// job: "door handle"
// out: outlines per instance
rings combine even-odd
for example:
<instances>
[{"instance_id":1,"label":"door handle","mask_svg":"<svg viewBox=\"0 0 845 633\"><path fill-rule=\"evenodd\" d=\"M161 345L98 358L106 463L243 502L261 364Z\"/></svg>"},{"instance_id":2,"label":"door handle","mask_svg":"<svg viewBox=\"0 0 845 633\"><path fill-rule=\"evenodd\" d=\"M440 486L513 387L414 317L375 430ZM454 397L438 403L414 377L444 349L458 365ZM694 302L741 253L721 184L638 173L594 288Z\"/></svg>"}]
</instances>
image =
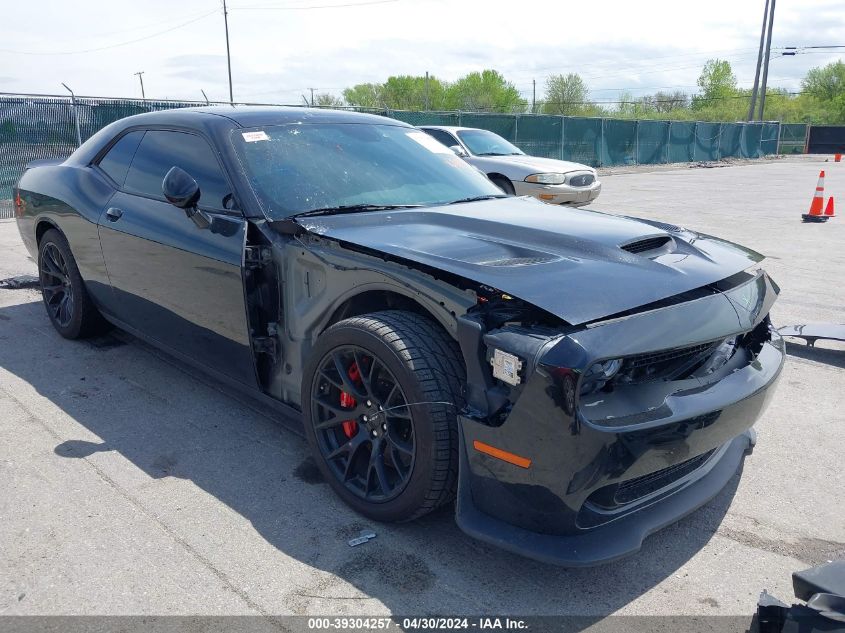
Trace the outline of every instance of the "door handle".
<instances>
[{"instance_id":1,"label":"door handle","mask_svg":"<svg viewBox=\"0 0 845 633\"><path fill-rule=\"evenodd\" d=\"M110 221L114 222L118 220L122 217L123 211L120 209L115 207L111 207L106 210L106 215Z\"/></svg>"}]
</instances>

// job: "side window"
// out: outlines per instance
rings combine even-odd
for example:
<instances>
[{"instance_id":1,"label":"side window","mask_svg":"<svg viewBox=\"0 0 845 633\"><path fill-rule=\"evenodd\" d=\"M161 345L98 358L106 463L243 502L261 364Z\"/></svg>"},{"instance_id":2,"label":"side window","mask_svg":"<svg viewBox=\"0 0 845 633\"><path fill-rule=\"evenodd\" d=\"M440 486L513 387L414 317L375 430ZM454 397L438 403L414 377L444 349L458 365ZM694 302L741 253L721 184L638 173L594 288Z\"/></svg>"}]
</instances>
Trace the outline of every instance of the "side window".
<instances>
[{"instance_id":1,"label":"side window","mask_svg":"<svg viewBox=\"0 0 845 633\"><path fill-rule=\"evenodd\" d=\"M231 192L212 149L202 137L193 134L173 131L149 130L145 134L136 152L125 181L124 189L129 192L163 199L162 182L166 174L173 166L177 166L189 173L198 183L201 193L199 205L219 209L227 208L225 199Z\"/></svg>"},{"instance_id":2,"label":"side window","mask_svg":"<svg viewBox=\"0 0 845 633\"><path fill-rule=\"evenodd\" d=\"M108 151L98 163L99 168L103 170L110 178L116 182L119 187L123 185L130 165L140 142L144 134L144 131L134 131L128 133L119 139Z\"/></svg>"},{"instance_id":3,"label":"side window","mask_svg":"<svg viewBox=\"0 0 845 633\"><path fill-rule=\"evenodd\" d=\"M441 130L429 129L425 129L424 131L431 136L447 147L451 147L460 144L453 136L446 132Z\"/></svg>"}]
</instances>

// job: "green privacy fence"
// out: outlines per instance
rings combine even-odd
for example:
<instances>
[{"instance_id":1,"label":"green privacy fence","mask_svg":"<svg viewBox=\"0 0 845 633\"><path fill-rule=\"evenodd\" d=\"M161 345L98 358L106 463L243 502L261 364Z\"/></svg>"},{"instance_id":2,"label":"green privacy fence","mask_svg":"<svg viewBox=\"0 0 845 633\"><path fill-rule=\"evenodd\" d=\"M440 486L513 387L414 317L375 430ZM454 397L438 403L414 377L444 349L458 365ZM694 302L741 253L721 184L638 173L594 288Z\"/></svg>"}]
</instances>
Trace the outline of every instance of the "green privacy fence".
<instances>
[{"instance_id":1,"label":"green privacy fence","mask_svg":"<svg viewBox=\"0 0 845 633\"><path fill-rule=\"evenodd\" d=\"M782 125L778 123L718 123L588 118L525 114L496 114L461 112L419 112L380 110L367 111L398 119L414 125L454 125L487 129L499 134L532 155L569 160L598 167L610 166L720 160L729 157L756 158L769 154L803 151L807 125ZM31 95L0 95L0 201L11 197L11 187L31 160L66 157L82 142L107 124L130 115L157 110L204 105L200 102L121 99Z\"/></svg>"},{"instance_id":2,"label":"green privacy fence","mask_svg":"<svg viewBox=\"0 0 845 633\"><path fill-rule=\"evenodd\" d=\"M388 111L383 113L415 125L455 125L488 129L504 137L529 154L584 163L595 167L719 160L728 157L757 158L778 152L781 124L776 122L756 123L724 123L569 117L545 115L522 115Z\"/></svg>"}]
</instances>

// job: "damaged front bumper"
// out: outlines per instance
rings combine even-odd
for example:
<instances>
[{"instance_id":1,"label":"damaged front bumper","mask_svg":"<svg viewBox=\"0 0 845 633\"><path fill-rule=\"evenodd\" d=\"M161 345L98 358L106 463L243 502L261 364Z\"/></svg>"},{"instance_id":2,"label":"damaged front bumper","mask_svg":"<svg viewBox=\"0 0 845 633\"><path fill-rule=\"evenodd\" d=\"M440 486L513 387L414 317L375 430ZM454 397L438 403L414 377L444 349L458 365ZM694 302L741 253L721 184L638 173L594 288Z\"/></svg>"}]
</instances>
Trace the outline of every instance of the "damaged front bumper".
<instances>
[{"instance_id":1,"label":"damaged front bumper","mask_svg":"<svg viewBox=\"0 0 845 633\"><path fill-rule=\"evenodd\" d=\"M506 413L497 418L474 415L471 404L481 395L470 374L470 413L460 416L460 459L457 522L471 536L531 558L567 567L606 563L637 551L646 536L688 514L715 496L737 472L745 453L753 444L753 425L768 404L784 361L783 343L766 318L778 288L762 271L748 282L724 292L595 325L543 341L541 336L517 351L519 335L504 331L487 333L479 347L502 349L521 357L526 365L525 382L508 390ZM745 347L734 354L735 361L710 374L629 386L585 397L578 395L583 373L597 362L693 346L735 335L741 336ZM504 387L494 381L486 387L492 394ZM533 358L526 358L529 348L537 351Z\"/></svg>"}]
</instances>

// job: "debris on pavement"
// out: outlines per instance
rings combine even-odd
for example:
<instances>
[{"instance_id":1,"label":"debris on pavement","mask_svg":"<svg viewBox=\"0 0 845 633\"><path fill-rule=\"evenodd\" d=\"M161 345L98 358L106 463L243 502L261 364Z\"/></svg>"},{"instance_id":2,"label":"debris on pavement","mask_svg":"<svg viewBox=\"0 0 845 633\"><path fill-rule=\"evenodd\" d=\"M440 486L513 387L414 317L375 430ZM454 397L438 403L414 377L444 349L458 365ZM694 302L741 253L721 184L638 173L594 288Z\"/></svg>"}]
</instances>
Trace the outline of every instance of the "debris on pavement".
<instances>
[{"instance_id":1,"label":"debris on pavement","mask_svg":"<svg viewBox=\"0 0 845 633\"><path fill-rule=\"evenodd\" d=\"M354 547L363 544L376 537L375 533L367 530L363 530L358 537L352 539L348 541L349 547Z\"/></svg>"}]
</instances>

